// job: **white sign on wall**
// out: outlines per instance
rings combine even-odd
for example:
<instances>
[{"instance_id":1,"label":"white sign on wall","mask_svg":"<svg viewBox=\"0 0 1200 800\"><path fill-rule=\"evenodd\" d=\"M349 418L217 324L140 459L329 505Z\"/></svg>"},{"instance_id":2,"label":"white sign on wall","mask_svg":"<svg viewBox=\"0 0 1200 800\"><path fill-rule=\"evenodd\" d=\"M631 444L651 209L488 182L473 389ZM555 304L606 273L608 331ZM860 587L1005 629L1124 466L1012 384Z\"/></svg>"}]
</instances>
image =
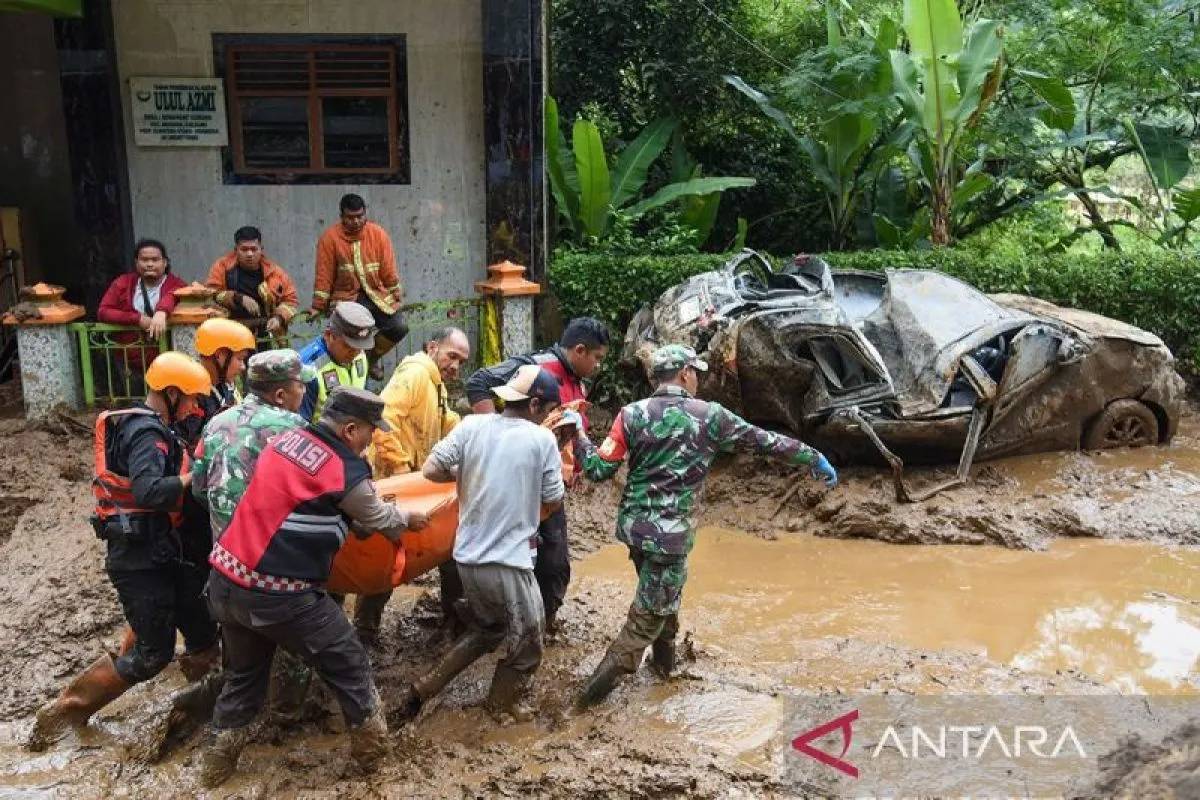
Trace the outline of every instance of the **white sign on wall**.
<instances>
[{"instance_id":1,"label":"white sign on wall","mask_svg":"<svg viewBox=\"0 0 1200 800\"><path fill-rule=\"evenodd\" d=\"M169 146L214 147L227 145L226 112L222 79L216 78L136 78L130 78L130 93L135 144L139 146Z\"/></svg>"}]
</instances>

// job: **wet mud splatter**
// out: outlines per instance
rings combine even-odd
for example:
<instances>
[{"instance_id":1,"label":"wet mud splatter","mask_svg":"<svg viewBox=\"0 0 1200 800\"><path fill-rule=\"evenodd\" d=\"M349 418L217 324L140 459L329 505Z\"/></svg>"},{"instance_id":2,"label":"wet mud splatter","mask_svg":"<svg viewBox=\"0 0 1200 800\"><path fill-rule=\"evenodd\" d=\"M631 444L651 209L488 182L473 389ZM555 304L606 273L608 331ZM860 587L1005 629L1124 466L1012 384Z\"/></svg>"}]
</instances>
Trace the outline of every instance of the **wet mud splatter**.
<instances>
[{"instance_id":1,"label":"wet mud splatter","mask_svg":"<svg viewBox=\"0 0 1200 800\"><path fill-rule=\"evenodd\" d=\"M981 599L965 603L960 578L970 573L978 588L1018 574L1005 572L1005 559L1029 559L1033 571L1070 550L1053 546L1062 537L1141 540L1128 546L1132 575L1142 563L1148 577L1104 596L1121 564L1105 555L1068 564L1077 594L1093 590L1113 601L1104 629L1134 639L1159 624L1195 625L1200 592L1186 570L1157 569L1153 559L1193 559L1200 534L1193 517L1200 478L1196 422L1190 418L1173 446L1129 453L1040 455L984 464L971 485L915 506L896 505L887 476L875 469L848 468L842 486L830 494L806 485L788 495L803 476L754 459L738 457L720 466L703 499L703 524L727 529L725 546L768 561L757 574L751 561L737 568L760 583L725 581L700 549L682 621L689 638L680 674L665 684L644 670L626 681L594 714L569 714L572 695L619 628L629 601L632 573L613 544L612 524L620 483L586 487L570 502L571 536L578 572L536 682L537 719L500 727L480 709L494 661L485 658L460 677L410 725L393 734L393 753L380 773L366 778L350 770L340 716L327 696L320 696L302 723L285 730L263 725L232 782L207 796L472 797L792 797L780 781L769 744L782 702L792 696L847 692L1081 694L1163 689L1146 664L1109 669L1062 649L1038 649L1048 612L1072 606L1065 597L1029 597L1008 638L988 638ZM0 538L0 762L0 795L68 797L203 797L195 781L199 736L188 739L158 763L149 763L144 744L168 693L184 684L175 667L114 703L84 732L35 757L20 748L34 709L104 648L115 648L122 617L103 570L103 549L88 527L90 441L69 431L27 431L16 421L0 421L0 510L12 534ZM446 646L437 626L436 581L428 578L398 592L386 612L381 645L371 652L385 704ZM960 614L965 622L961 636L846 613L852 604L884 604L907 617ZM1101 780L1122 791L1169 754L1160 742L1143 742ZM920 605L906 586L904 564L917 565L925 554L944 576L955 558L968 565ZM873 587L855 587L844 575L856 558L875 563ZM1083 650L1099 645L1085 619L1075 635L1058 641ZM978 548L892 547L882 544L977 544ZM799 583L827 575L826 591ZM796 583L781 602L790 564ZM1185 679L1168 687L1177 692L1193 691Z\"/></svg>"}]
</instances>

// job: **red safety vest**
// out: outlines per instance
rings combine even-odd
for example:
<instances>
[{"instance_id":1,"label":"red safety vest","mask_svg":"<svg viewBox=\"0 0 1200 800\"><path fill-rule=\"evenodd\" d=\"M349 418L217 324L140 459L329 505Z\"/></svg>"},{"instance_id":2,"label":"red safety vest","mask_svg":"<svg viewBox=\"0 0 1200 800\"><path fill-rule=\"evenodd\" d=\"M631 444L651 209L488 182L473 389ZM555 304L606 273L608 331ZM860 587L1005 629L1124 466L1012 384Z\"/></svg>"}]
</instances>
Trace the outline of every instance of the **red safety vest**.
<instances>
[{"instance_id":1,"label":"red safety vest","mask_svg":"<svg viewBox=\"0 0 1200 800\"><path fill-rule=\"evenodd\" d=\"M348 534L348 521L338 506L346 492L370 477L369 465L340 442L316 428L287 430L274 438L255 463L253 474L229 524L214 547L209 560L212 567L240 586L272 592L302 592L328 580L333 559Z\"/></svg>"},{"instance_id":2,"label":"red safety vest","mask_svg":"<svg viewBox=\"0 0 1200 800\"><path fill-rule=\"evenodd\" d=\"M95 515L104 520L123 515L160 513L160 509L149 509L138 506L132 492L132 480L109 469L106 458L106 441L108 433L116 428L125 418L144 415L157 416L151 409L135 408L104 411L97 418L94 430L94 477L92 483L92 490L95 500ZM182 493L176 508L169 512L172 525L178 527L182 520ZM185 473L191 463L185 450L182 458L180 474Z\"/></svg>"}]
</instances>

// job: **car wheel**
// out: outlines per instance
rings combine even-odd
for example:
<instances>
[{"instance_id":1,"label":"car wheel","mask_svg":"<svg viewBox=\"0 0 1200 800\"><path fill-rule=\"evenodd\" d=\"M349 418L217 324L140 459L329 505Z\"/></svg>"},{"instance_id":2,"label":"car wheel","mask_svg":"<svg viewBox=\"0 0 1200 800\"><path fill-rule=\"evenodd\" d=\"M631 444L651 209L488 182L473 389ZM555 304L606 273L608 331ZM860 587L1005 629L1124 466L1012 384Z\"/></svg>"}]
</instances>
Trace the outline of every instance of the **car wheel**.
<instances>
[{"instance_id":1,"label":"car wheel","mask_svg":"<svg viewBox=\"0 0 1200 800\"><path fill-rule=\"evenodd\" d=\"M1157 417L1149 407L1138 401L1130 399L1122 399L1111 402L1089 426L1083 438L1083 448L1087 450L1099 450L1126 447L1138 447L1157 444L1159 440L1159 425Z\"/></svg>"}]
</instances>

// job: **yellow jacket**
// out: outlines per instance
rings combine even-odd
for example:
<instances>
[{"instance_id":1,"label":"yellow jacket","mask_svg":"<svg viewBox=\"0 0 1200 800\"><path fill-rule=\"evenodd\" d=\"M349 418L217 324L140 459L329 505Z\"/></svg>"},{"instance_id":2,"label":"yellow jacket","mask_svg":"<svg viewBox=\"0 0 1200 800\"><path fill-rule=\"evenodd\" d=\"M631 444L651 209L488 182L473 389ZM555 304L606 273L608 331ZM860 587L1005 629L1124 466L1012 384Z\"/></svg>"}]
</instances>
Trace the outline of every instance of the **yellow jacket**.
<instances>
[{"instance_id":1,"label":"yellow jacket","mask_svg":"<svg viewBox=\"0 0 1200 800\"><path fill-rule=\"evenodd\" d=\"M446 390L435 362L425 352L407 356L399 365L381 394L385 404L384 417L393 428L389 434L376 430L365 455L376 479L413 471L419 471L435 444L460 421L459 415L450 409Z\"/></svg>"}]
</instances>

